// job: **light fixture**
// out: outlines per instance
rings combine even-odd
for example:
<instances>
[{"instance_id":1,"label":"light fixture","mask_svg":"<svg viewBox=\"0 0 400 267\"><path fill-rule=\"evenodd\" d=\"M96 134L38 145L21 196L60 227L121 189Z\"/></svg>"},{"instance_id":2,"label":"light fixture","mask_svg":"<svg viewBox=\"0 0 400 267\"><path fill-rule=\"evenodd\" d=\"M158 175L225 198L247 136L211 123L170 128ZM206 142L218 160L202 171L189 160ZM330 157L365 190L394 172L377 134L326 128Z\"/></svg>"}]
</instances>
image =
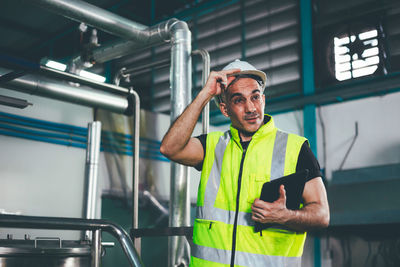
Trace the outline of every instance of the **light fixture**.
<instances>
[{"instance_id":1,"label":"light fixture","mask_svg":"<svg viewBox=\"0 0 400 267\"><path fill-rule=\"evenodd\" d=\"M50 68L56 69L61 71L65 71L67 67L67 65L51 60L47 60L45 63L45 67L46 66Z\"/></svg>"},{"instance_id":2,"label":"light fixture","mask_svg":"<svg viewBox=\"0 0 400 267\"><path fill-rule=\"evenodd\" d=\"M93 73L83 70L82 69L79 73L79 75L86 78L91 79L95 81L102 82L102 83L106 81L106 78L103 76Z\"/></svg>"},{"instance_id":3,"label":"light fixture","mask_svg":"<svg viewBox=\"0 0 400 267\"><path fill-rule=\"evenodd\" d=\"M56 69L57 70L64 71L67 69L67 65L62 63L45 58L41 60L41 63L50 68ZM106 78L103 76L90 72L84 70L80 70L78 73L79 76L87 78L98 82L102 82L102 83L106 81Z\"/></svg>"}]
</instances>

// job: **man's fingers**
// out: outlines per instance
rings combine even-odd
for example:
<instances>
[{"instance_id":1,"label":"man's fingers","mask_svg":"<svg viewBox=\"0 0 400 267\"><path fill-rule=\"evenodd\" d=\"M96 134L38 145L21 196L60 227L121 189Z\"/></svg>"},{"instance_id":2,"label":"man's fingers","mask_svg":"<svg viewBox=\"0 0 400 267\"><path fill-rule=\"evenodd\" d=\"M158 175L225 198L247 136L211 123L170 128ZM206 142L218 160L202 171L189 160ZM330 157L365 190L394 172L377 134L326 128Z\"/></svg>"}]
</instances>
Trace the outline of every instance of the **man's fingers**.
<instances>
[{"instance_id":1,"label":"man's fingers","mask_svg":"<svg viewBox=\"0 0 400 267\"><path fill-rule=\"evenodd\" d=\"M221 72L225 73L227 75L233 74L241 71L241 69L237 69L239 68L235 69L234 69L222 71Z\"/></svg>"},{"instance_id":2,"label":"man's fingers","mask_svg":"<svg viewBox=\"0 0 400 267\"><path fill-rule=\"evenodd\" d=\"M279 193L280 193L279 199L286 199L286 192L284 188L284 185L281 185L279 189Z\"/></svg>"}]
</instances>

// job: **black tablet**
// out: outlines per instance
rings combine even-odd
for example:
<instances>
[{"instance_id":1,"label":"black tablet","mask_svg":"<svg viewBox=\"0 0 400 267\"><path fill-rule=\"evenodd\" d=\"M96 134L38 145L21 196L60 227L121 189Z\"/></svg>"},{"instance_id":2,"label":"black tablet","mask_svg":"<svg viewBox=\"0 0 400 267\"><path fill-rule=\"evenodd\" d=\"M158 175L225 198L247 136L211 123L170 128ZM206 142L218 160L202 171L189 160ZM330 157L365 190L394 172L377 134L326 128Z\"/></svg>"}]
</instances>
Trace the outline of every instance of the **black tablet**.
<instances>
[{"instance_id":1,"label":"black tablet","mask_svg":"<svg viewBox=\"0 0 400 267\"><path fill-rule=\"evenodd\" d=\"M285 176L275 179L269 182L264 183L261 192L260 199L267 202L272 202L276 201L279 197L279 188L283 183L286 193L286 208L294 210L299 209L300 205L302 201L302 197L305 184L309 175L309 171L310 170L307 169ZM264 229L272 226L272 224L264 224L256 222L255 225L255 232L258 232Z\"/></svg>"}]
</instances>

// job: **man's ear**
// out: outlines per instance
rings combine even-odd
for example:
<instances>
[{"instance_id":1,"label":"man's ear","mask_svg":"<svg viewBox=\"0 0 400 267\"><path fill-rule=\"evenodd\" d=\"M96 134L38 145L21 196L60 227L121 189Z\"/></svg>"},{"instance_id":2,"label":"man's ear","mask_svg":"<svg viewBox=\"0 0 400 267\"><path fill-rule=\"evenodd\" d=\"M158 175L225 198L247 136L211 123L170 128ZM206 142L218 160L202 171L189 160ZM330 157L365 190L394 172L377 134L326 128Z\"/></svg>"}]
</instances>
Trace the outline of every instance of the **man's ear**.
<instances>
[{"instance_id":1,"label":"man's ear","mask_svg":"<svg viewBox=\"0 0 400 267\"><path fill-rule=\"evenodd\" d=\"M226 117L230 117L229 116L226 104L222 102L219 104L219 107L222 114Z\"/></svg>"}]
</instances>

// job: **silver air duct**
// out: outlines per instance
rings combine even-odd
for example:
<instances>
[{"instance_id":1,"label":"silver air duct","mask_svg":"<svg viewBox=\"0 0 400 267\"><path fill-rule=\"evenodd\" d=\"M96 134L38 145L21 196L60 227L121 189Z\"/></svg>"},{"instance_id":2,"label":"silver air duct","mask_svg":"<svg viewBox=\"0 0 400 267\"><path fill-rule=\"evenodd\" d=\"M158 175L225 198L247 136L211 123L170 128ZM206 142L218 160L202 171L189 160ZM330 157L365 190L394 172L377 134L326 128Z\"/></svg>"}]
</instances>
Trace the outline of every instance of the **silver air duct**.
<instances>
[{"instance_id":1,"label":"silver air duct","mask_svg":"<svg viewBox=\"0 0 400 267\"><path fill-rule=\"evenodd\" d=\"M192 70L191 69L191 33L187 29L186 23L185 27L179 28L173 31L172 38L171 71L171 123L180 115L189 104L192 98L191 93L192 84L191 77ZM190 226L190 206L189 183L188 179L189 173L189 168L179 164L171 163L170 209L169 225L172 227L185 226ZM190 249L185 237L180 236L178 237L170 237L169 242L169 266L188 266L189 261Z\"/></svg>"},{"instance_id":2,"label":"silver air duct","mask_svg":"<svg viewBox=\"0 0 400 267\"><path fill-rule=\"evenodd\" d=\"M85 193L84 197L86 198L83 217L87 219L96 219L96 205L98 194L97 195L98 170L100 154L101 140L101 121L95 121L88 123L88 131L86 153L85 178ZM84 238L91 240L91 231L86 231Z\"/></svg>"},{"instance_id":3,"label":"silver air duct","mask_svg":"<svg viewBox=\"0 0 400 267\"><path fill-rule=\"evenodd\" d=\"M90 107L102 108L117 113L126 113L129 106L127 98L110 93L92 89L92 88L85 86L73 86L66 82L62 82L58 80L52 79L39 75L27 75L15 79L9 82L2 84L1 87L10 89L33 95L41 96ZM0 68L0 75L10 72L8 70Z\"/></svg>"}]
</instances>

